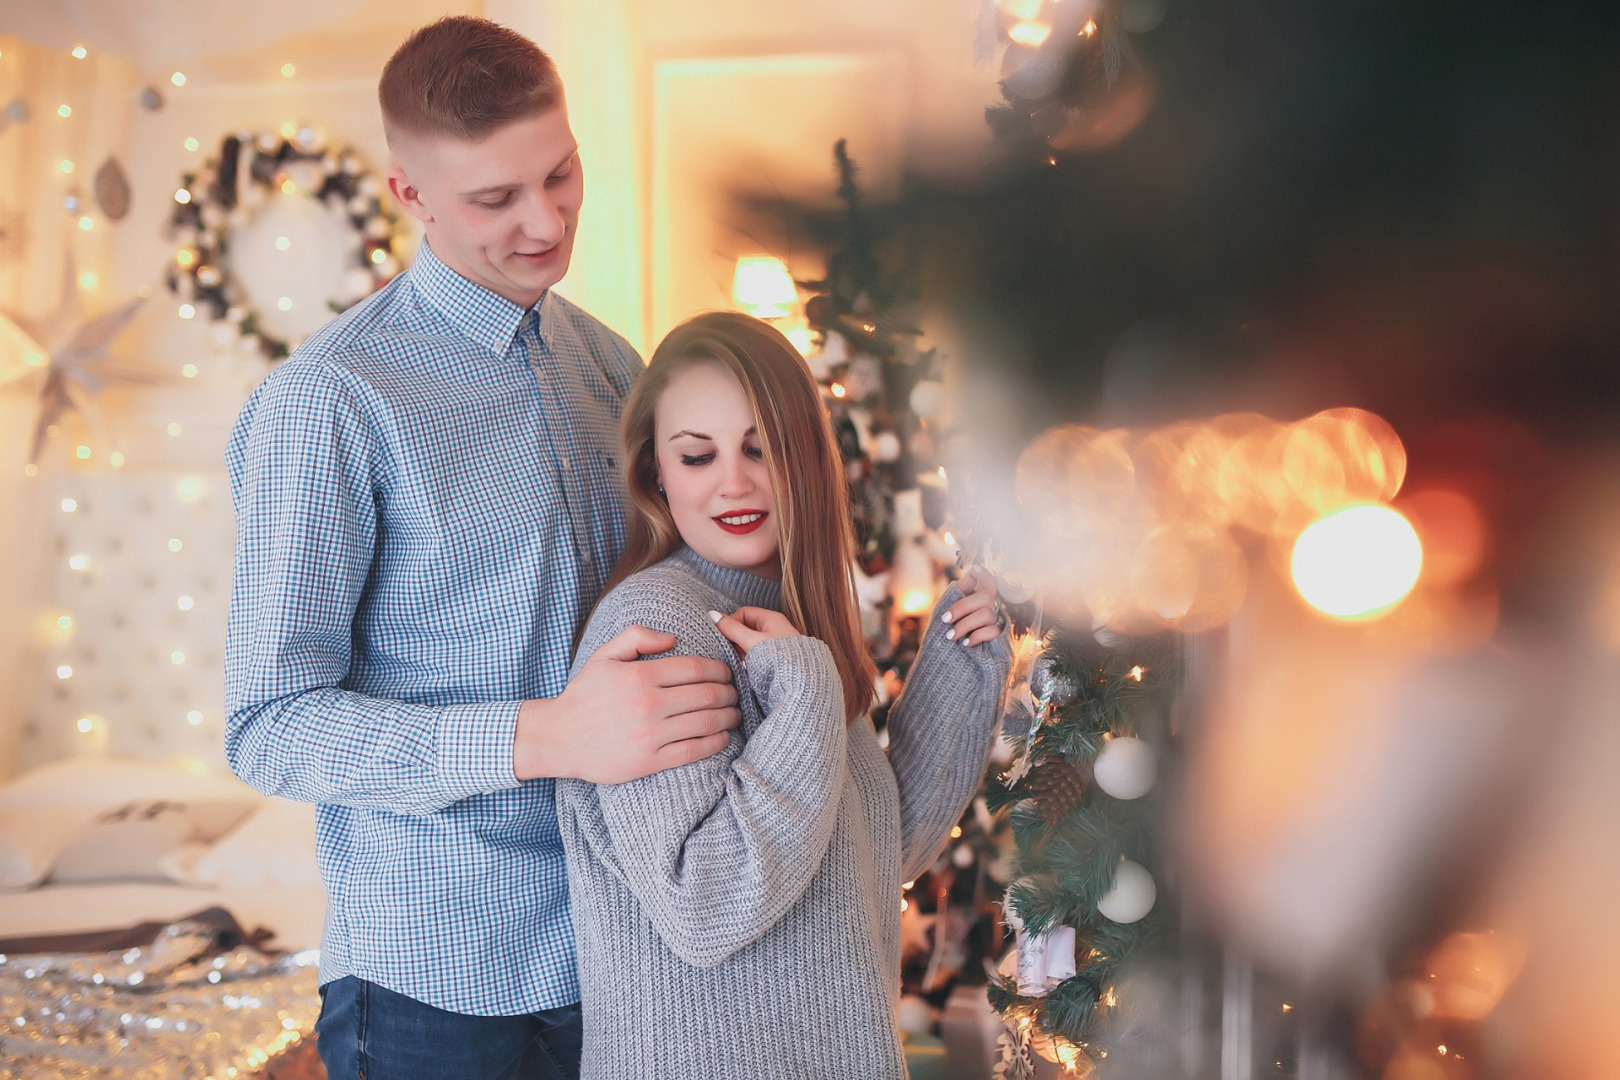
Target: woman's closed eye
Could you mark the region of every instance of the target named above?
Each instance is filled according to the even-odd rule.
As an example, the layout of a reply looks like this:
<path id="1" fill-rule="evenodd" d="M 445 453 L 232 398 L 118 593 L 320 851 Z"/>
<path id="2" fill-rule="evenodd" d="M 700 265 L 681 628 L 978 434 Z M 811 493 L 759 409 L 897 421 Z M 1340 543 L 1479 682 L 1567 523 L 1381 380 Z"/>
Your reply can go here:
<path id="1" fill-rule="evenodd" d="M 682 454 L 680 458 L 682 464 L 688 466 L 701 466 L 706 465 L 713 461 L 716 455 L 712 452 L 704 454 L 696 455 Z"/>

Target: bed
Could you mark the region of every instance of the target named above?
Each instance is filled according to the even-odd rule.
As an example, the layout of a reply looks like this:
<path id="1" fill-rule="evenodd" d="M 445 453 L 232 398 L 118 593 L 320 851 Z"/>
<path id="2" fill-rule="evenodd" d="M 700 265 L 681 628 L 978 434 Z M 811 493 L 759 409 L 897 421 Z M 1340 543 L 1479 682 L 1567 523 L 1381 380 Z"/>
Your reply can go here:
<path id="1" fill-rule="evenodd" d="M 63 1080 L 86 1077 L 218 1080 L 255 1076 L 286 1080 L 324 1078 L 311 1036 L 320 1005 L 316 989 L 318 949 L 326 899 L 314 861 L 312 808 L 259 796 L 224 774 L 161 764 L 84 759 L 51 764 L 0 788 L 0 1080 Z"/>

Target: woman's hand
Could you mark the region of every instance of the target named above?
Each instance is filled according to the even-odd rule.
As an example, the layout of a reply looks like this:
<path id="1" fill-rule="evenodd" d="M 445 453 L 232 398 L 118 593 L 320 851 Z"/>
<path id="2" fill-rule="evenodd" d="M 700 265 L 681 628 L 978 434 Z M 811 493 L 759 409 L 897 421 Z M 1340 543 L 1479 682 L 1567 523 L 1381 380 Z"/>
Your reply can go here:
<path id="1" fill-rule="evenodd" d="M 742 607 L 730 615 L 724 615 L 716 611 L 709 611 L 709 617 L 714 621 L 719 632 L 736 646 L 739 652 L 745 657 L 754 646 L 765 640 L 776 637 L 795 636 L 802 633 L 782 614 L 769 609 L 754 607 Z"/>
<path id="2" fill-rule="evenodd" d="M 951 626 L 946 633 L 947 639 L 960 641 L 968 647 L 993 640 L 1001 634 L 1004 625 L 997 602 L 997 583 L 994 575 L 981 567 L 974 566 L 957 583 L 964 596 L 941 615 L 941 620 Z"/>

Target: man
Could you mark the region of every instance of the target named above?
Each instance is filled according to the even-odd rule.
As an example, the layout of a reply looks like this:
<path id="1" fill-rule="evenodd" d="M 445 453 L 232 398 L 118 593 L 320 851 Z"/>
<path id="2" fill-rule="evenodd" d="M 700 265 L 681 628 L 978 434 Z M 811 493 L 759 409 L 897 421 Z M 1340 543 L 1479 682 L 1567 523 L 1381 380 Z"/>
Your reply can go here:
<path id="1" fill-rule="evenodd" d="M 449 18 L 416 32 L 387 63 L 378 91 L 393 162 L 387 181 L 398 204 L 424 224 L 426 243 L 409 271 L 316 335 L 267 378 L 244 407 L 227 452 L 239 529 L 227 658 L 227 755 L 235 772 L 262 792 L 318 802 L 318 847 L 330 903 L 322 950 L 319 1048 L 332 1080 L 576 1076 L 580 1031 L 572 929 L 551 777 L 618 783 L 711 755 L 739 720 L 726 666 L 685 657 L 632 662 L 673 647 L 674 638 L 635 627 L 611 641 L 565 689 L 574 635 L 617 557 L 623 533 L 615 421 L 641 361 L 624 341 L 549 289 L 567 271 L 582 192 L 581 168 L 554 66 L 529 40 L 483 19 Z"/>

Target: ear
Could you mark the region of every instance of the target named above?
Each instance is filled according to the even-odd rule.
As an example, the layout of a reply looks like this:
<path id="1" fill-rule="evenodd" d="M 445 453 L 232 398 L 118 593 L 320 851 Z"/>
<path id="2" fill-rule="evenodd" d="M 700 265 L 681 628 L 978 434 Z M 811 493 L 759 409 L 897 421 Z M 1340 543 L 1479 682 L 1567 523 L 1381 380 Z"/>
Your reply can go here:
<path id="1" fill-rule="evenodd" d="M 384 175 L 388 189 L 396 204 L 425 225 L 433 223 L 434 219 L 432 212 L 422 200 L 419 189 L 413 184 L 403 168 L 396 163 L 388 168 Z"/>

